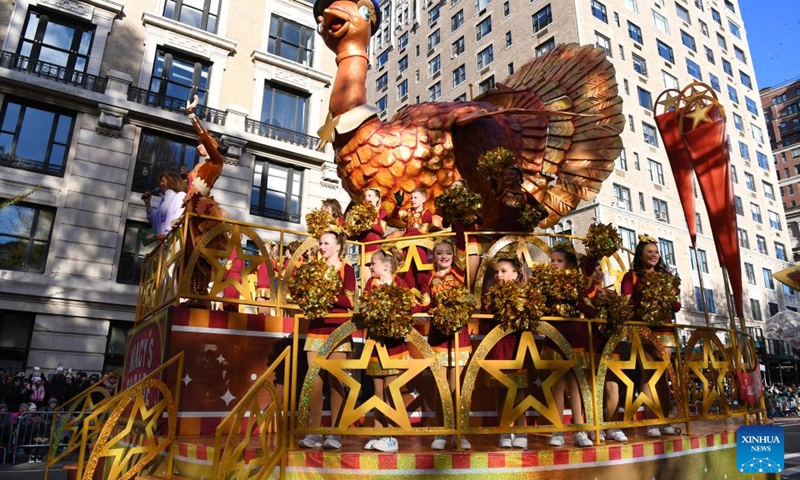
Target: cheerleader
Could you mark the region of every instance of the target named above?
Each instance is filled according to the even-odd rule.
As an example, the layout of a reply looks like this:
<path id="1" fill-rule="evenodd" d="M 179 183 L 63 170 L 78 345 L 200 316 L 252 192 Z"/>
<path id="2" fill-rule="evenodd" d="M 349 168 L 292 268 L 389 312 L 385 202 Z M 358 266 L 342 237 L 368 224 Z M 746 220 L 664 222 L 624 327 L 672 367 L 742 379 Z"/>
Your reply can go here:
<path id="1" fill-rule="evenodd" d="M 432 212 L 424 207 L 427 200 L 427 192 L 422 188 L 416 188 L 411 192 L 410 201 L 411 207 L 406 209 L 400 209 L 399 206 L 403 204 L 404 197 L 403 193 L 399 191 L 395 193 L 396 206 L 392 213 L 391 218 L 397 220 L 405 224 L 405 228 L 402 233 L 403 237 L 425 235 L 429 232 L 433 219 Z M 423 276 L 419 272 L 416 264 L 413 263 L 403 278 L 407 285 L 419 288 L 423 281 Z M 417 251 L 422 262 L 428 262 L 428 258 L 429 254 L 426 248 L 417 246 Z"/>

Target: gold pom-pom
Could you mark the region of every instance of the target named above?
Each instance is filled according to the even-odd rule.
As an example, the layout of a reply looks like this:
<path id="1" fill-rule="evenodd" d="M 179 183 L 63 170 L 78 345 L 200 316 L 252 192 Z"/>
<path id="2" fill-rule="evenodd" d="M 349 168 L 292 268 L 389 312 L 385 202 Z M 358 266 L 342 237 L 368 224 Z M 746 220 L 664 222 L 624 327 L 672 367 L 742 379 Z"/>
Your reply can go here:
<path id="1" fill-rule="evenodd" d="M 585 281 L 580 271 L 572 269 L 561 270 L 550 264 L 541 263 L 532 265 L 529 286 L 545 296 L 545 314 L 550 316 L 575 317 L 578 313 L 575 306 L 580 296 L 581 288 Z"/>
<path id="2" fill-rule="evenodd" d="M 434 202 L 437 214 L 449 222 L 460 222 L 466 224 L 471 224 L 477 219 L 481 206 L 481 198 L 479 194 L 470 192 L 467 188 L 462 185 L 458 185 L 447 189 L 435 198 Z"/>
<path id="3" fill-rule="evenodd" d="M 369 291 L 363 294 L 360 300 L 360 312 L 353 317 L 354 321 L 359 328 L 368 330 L 368 337 L 379 341 L 386 338 L 397 339 L 406 337 L 411 331 L 414 323 L 410 311 L 413 306 L 413 297 L 410 290 L 393 284 L 377 285 Z"/>
<path id="4" fill-rule="evenodd" d="M 476 306 L 476 301 L 465 286 L 459 285 L 445 290 L 436 294 L 433 299 L 434 306 L 429 311 L 431 318 L 431 324 L 439 331 L 447 335 L 453 334 L 462 328 L 468 322 L 470 317 Z"/>
<path id="5" fill-rule="evenodd" d="M 336 301 L 343 282 L 334 268 L 330 266 L 321 258 L 303 263 L 296 271 L 292 278 L 287 281 L 288 293 L 308 318 L 321 318 L 325 316 Z"/>
<path id="6" fill-rule="evenodd" d="M 364 202 L 352 207 L 348 212 L 346 216 L 343 228 L 345 235 L 349 238 L 353 238 L 358 236 L 364 232 L 370 230 L 375 223 L 378 213 L 377 209 L 372 203 Z"/>
<path id="7" fill-rule="evenodd" d="M 587 255 L 598 259 L 610 256 L 622 248 L 622 239 L 617 230 L 611 223 L 607 224 L 597 223 L 590 226 L 587 232 L 584 243 Z"/>
<path id="8" fill-rule="evenodd" d="M 480 174 L 486 178 L 499 178 L 507 168 L 518 164 L 514 153 L 509 149 L 502 147 L 497 147 L 485 153 L 479 157 L 477 167 Z"/>
<path id="9" fill-rule="evenodd" d="M 543 206 L 537 205 L 536 206 L 528 204 L 522 210 L 518 218 L 518 224 L 525 230 L 523 231 L 531 232 L 535 229 L 544 216 Z"/>
<path id="10" fill-rule="evenodd" d="M 640 277 L 642 292 L 642 300 L 636 312 L 639 320 L 654 325 L 659 325 L 671 322 L 671 314 L 673 310 L 673 306 L 679 301 L 680 278 L 667 272 L 660 272 L 654 271 Z"/>
<path id="11" fill-rule="evenodd" d="M 633 309 L 627 297 L 620 295 L 613 291 L 604 291 L 599 294 L 594 303 L 598 311 L 597 318 L 607 321 L 599 326 L 601 334 L 609 338 L 622 332 L 625 324 L 633 319 Z"/>
<path id="12" fill-rule="evenodd" d="M 486 297 L 486 308 L 488 312 L 494 314 L 494 318 L 505 330 L 524 331 L 535 331 L 538 326 L 541 317 L 545 311 L 545 296 L 537 289 L 511 282 L 500 282 L 492 286 Z"/>
<path id="13" fill-rule="evenodd" d="M 307 230 L 309 234 L 318 239 L 324 232 L 328 230 L 330 225 L 335 224 L 333 216 L 328 212 L 319 208 L 308 212 L 305 217 L 307 226 Z"/>

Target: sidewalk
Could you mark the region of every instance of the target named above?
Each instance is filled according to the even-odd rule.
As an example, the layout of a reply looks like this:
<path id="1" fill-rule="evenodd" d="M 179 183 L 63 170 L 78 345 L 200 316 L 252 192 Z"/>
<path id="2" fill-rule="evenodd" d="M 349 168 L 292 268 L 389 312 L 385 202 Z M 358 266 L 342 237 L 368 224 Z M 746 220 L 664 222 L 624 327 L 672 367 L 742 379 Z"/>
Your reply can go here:
<path id="1" fill-rule="evenodd" d="M 45 467 L 43 463 L 27 463 L 21 463 L 0 465 L 0 480 L 43 480 L 45 475 Z M 52 467 L 48 480 L 66 480 L 66 473 L 60 464 Z"/>

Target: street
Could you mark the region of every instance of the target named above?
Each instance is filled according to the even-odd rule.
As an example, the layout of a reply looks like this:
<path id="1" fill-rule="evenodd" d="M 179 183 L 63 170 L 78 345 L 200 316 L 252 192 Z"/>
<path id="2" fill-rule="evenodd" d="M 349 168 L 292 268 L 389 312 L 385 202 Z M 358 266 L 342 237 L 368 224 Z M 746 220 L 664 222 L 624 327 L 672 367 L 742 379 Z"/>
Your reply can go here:
<path id="1" fill-rule="evenodd" d="M 785 418 L 775 418 L 775 424 L 784 428 L 785 442 L 785 465 L 782 474 L 782 479 L 791 479 L 796 480 L 800 479 L 800 417 L 789 417 Z"/>

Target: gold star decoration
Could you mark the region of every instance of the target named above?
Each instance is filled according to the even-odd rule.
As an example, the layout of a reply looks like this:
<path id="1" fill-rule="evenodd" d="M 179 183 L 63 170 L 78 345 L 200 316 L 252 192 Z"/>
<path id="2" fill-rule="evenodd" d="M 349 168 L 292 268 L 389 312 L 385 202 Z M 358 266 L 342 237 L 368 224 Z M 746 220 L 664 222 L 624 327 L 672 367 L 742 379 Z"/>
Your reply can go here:
<path id="1" fill-rule="evenodd" d="M 248 276 L 257 273 L 257 268 L 263 263 L 268 260 L 259 254 L 252 254 L 245 250 L 241 242 L 241 237 L 238 232 L 234 232 L 224 249 L 218 250 L 202 248 L 205 257 L 215 260 L 210 262 L 214 267 L 214 281 L 210 290 L 209 296 L 216 296 L 223 291 L 229 286 L 233 286 L 241 296 L 248 300 L 252 300 L 248 282 Z M 241 279 L 237 279 L 232 275 L 226 278 L 229 271 L 224 263 L 220 263 L 219 260 L 226 259 L 230 259 L 235 249 L 237 261 L 243 262 L 243 266 L 240 272 Z"/>
<path id="2" fill-rule="evenodd" d="M 679 97 L 678 95 L 674 95 L 667 93 L 664 99 L 658 104 L 664 107 L 664 111 L 666 112 L 671 110 L 675 110 L 677 107 L 677 100 Z"/>
<path id="3" fill-rule="evenodd" d="M 724 390 L 724 384 L 725 374 L 730 365 L 730 360 L 718 360 L 712 348 L 714 341 L 707 336 L 704 337 L 701 359 L 693 359 L 686 362 L 688 367 L 702 383 L 703 387 L 703 407 L 702 414 L 705 415 L 709 413 L 715 399 L 721 404 L 727 407 L 727 402 L 724 395 L 720 395 Z"/>
<path id="4" fill-rule="evenodd" d="M 514 360 L 478 360 L 480 367 L 495 378 L 508 389 L 504 403 L 500 421 L 500 425 L 509 425 L 531 407 L 551 421 L 553 425 L 563 426 L 563 412 L 557 411 L 552 390 L 555 383 L 565 375 L 575 365 L 575 360 L 543 360 L 537 349 L 531 332 L 524 332 L 521 337 L 516 356 Z M 541 402 L 532 395 L 527 395 L 518 405 L 513 406 L 518 388 L 517 384 L 509 375 L 504 373 L 503 370 L 520 370 L 524 368 L 525 358 L 529 355 L 536 371 L 551 370 L 550 374 L 541 386 L 545 399 L 545 403 Z"/>
<path id="5" fill-rule="evenodd" d="M 410 420 L 402 397 L 401 388 L 427 368 L 434 362 L 435 358 L 411 359 L 391 359 L 385 347 L 372 340 L 367 340 L 361 354 L 360 358 L 343 360 L 315 358 L 314 363 L 318 365 L 340 381 L 343 386 L 349 387 L 349 392 L 343 407 L 338 426 L 340 428 L 347 428 L 367 413 L 374 409 L 379 411 L 401 428 L 411 430 Z M 394 408 L 374 395 L 357 407 L 356 405 L 362 385 L 354 377 L 348 374 L 347 370 L 366 370 L 369 363 L 371 354 L 375 349 L 382 369 L 406 370 L 388 385 Z"/>
<path id="6" fill-rule="evenodd" d="M 633 328 L 631 334 L 631 356 L 629 360 L 608 360 L 606 363 L 608 370 L 613 371 L 626 386 L 624 417 L 623 421 L 629 422 L 633 420 L 634 415 L 640 406 L 648 406 L 662 420 L 664 415 L 660 400 L 655 394 L 657 383 L 668 369 L 670 365 L 669 359 L 661 360 L 647 360 L 639 333 L 637 328 Z M 633 397 L 634 384 L 628 375 L 623 372 L 638 369 L 653 371 L 651 378 L 647 383 L 650 387 L 653 398 L 649 397 L 641 390 L 635 400 Z"/>
<path id="7" fill-rule="evenodd" d="M 692 119 L 692 129 L 695 129 L 699 123 L 704 122 L 710 122 L 711 120 L 708 115 L 709 112 L 714 104 L 712 104 L 701 106 L 698 104 L 693 110 L 686 114 L 686 117 Z"/>
<path id="8" fill-rule="evenodd" d="M 327 143 L 332 143 L 335 138 L 335 130 L 338 124 L 339 120 L 338 116 L 335 117 L 329 112 L 325 122 L 322 127 L 318 131 L 319 140 L 316 148 L 318 151 L 322 151 Z"/>

